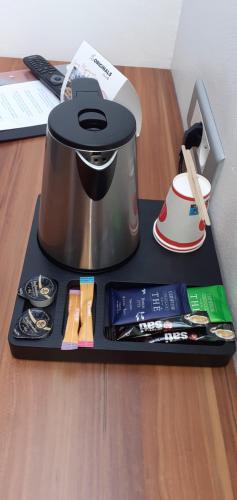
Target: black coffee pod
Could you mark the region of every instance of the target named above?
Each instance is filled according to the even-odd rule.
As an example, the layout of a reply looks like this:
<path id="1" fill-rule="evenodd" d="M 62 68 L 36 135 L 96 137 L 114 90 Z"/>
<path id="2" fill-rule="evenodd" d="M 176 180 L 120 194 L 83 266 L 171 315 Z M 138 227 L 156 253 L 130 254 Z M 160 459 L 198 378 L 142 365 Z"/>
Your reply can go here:
<path id="1" fill-rule="evenodd" d="M 57 290 L 57 285 L 55 281 L 47 277 L 40 274 L 40 275 L 32 278 L 27 281 L 18 291 L 18 295 L 28 300 L 33 306 L 38 307 L 46 307 L 50 305 L 53 301 L 55 297 Z"/>
<path id="2" fill-rule="evenodd" d="M 45 338 L 49 336 L 52 330 L 53 326 L 53 322 L 51 317 L 45 312 L 40 309 L 32 308 L 25 311 L 19 319 L 14 329 L 13 334 L 15 338 L 20 339 L 30 339 L 32 340 L 37 339 L 41 339 Z"/>

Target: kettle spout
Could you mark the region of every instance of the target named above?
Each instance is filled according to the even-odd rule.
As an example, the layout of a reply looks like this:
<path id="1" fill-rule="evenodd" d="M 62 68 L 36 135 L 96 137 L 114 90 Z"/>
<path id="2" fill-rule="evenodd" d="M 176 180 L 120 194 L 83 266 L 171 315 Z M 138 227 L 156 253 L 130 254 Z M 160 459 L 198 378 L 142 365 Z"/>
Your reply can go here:
<path id="1" fill-rule="evenodd" d="M 101 200 L 107 193 L 111 185 L 114 175 L 117 159 L 117 151 L 93 152 L 82 151 L 76 150 L 77 167 L 80 179 L 85 191 L 90 198 L 95 201 Z"/>

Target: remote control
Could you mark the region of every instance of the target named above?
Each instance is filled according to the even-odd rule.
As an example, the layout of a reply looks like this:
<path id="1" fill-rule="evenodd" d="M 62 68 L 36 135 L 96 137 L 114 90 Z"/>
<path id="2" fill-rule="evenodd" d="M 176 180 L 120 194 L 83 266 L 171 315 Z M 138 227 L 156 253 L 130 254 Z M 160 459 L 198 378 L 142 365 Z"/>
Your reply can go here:
<path id="1" fill-rule="evenodd" d="M 32 55 L 23 58 L 24 64 L 29 68 L 36 78 L 40 80 L 43 84 L 59 98 L 60 98 L 60 93 L 62 85 L 64 79 L 64 75 L 59 71 L 44 58 L 39 55 Z"/>

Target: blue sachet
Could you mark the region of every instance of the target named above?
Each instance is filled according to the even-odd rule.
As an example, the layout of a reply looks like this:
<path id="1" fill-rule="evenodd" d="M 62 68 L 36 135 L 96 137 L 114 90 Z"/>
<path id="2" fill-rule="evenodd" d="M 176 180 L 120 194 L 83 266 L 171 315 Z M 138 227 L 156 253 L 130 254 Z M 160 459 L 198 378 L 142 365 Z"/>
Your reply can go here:
<path id="1" fill-rule="evenodd" d="M 127 324 L 146 320 L 173 317 L 182 315 L 190 312 L 190 308 L 187 295 L 186 285 L 182 283 L 177 284 L 173 284 L 157 286 L 148 286 L 125 288 L 124 289 L 111 287 L 109 296 L 110 318 L 111 324 Z"/>

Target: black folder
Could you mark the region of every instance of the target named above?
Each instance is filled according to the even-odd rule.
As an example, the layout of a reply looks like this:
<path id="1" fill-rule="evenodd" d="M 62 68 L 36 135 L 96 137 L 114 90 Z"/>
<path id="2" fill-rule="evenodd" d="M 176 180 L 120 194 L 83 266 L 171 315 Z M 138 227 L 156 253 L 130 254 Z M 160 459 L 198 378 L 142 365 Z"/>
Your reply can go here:
<path id="1" fill-rule="evenodd" d="M 12 129 L 6 130 L 0 130 L 0 142 L 2 142 L 20 139 L 31 138 L 39 136 L 43 136 L 46 135 L 46 130 L 47 124 L 43 124 L 39 125 Z M 65 74 L 66 70 L 66 65 L 59 65 L 55 67 L 57 67 L 61 72 Z M 26 67 L 25 70 L 10 71 L 5 73 L 7 75 L 11 73 L 15 74 L 19 72 L 19 74 L 25 71 L 29 72 Z M 1 73 L 1 77 L 4 77 L 4 73 Z M 16 83 L 20 83 L 18 80 Z"/>

